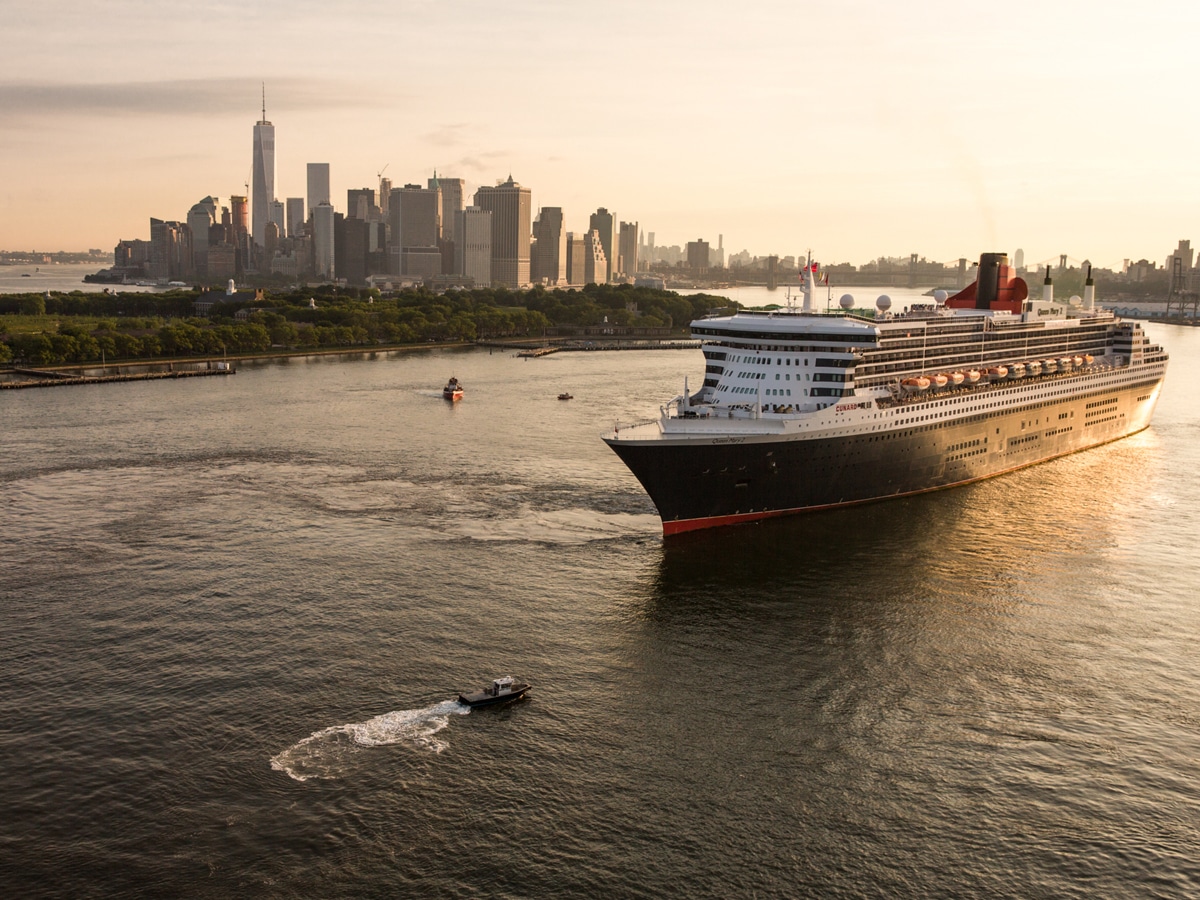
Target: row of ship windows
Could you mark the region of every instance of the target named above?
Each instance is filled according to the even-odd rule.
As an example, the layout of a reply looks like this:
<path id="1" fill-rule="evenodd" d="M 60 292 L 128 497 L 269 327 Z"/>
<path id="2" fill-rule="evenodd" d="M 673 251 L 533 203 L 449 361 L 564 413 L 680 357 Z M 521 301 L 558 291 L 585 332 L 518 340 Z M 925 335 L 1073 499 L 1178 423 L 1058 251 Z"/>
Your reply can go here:
<path id="1" fill-rule="evenodd" d="M 730 359 L 726 353 L 713 353 L 705 352 L 706 358 L 715 362 L 726 361 L 733 364 L 741 364 L 767 366 L 772 365 L 772 357 L 744 356 L 734 356 Z M 857 360 L 853 357 L 833 358 L 818 358 L 813 361 L 813 365 L 817 368 L 852 368 Z M 809 366 L 809 359 L 805 357 L 797 358 L 787 357 L 774 358 L 774 366 Z"/>
<path id="2" fill-rule="evenodd" d="M 844 383 L 853 379 L 853 375 L 830 373 L 817 373 L 810 375 L 805 373 L 805 381 L 833 383 Z M 757 372 L 738 372 L 732 377 L 745 380 L 760 380 L 766 377 L 767 373 Z M 723 368 L 719 366 L 708 366 L 705 373 L 719 375 L 723 374 Z M 784 373 L 784 381 L 790 381 L 792 377 L 790 373 Z M 775 373 L 775 380 L 781 380 L 781 373 Z M 799 372 L 795 379 L 799 382 Z"/>
<path id="3" fill-rule="evenodd" d="M 801 335 L 771 332 L 730 331 L 693 325 L 690 332 L 694 335 L 706 335 L 733 340 L 769 340 L 785 342 L 777 349 L 795 349 L 787 345 L 801 336 L 808 340 L 836 344 L 853 344 L 874 343 L 874 335 L 861 333 L 845 334 L 830 334 L 812 333 Z"/>
<path id="4" fill-rule="evenodd" d="M 1105 399 L 1096 401 L 1086 404 L 1085 409 L 1090 410 L 1095 408 L 1104 407 L 1116 404 L 1120 398 L 1117 397 L 1110 397 Z"/>
<path id="5" fill-rule="evenodd" d="M 846 390 L 835 388 L 813 388 L 810 392 L 807 388 L 803 392 L 803 396 L 840 397 L 853 395 L 853 389 Z M 724 387 L 719 390 L 734 394 L 757 394 L 759 389 L 748 387 Z M 776 389 L 771 388 L 762 390 L 764 396 L 792 397 L 791 389 Z"/>
<path id="6" fill-rule="evenodd" d="M 1084 428 L 1090 427 L 1119 419 L 1122 416 L 1115 415 L 1111 415 L 1106 417 L 1085 422 Z"/>
<path id="7" fill-rule="evenodd" d="M 881 333 L 881 342 L 895 346 L 919 346 L 948 341 L 980 339 L 981 331 L 977 324 L 969 324 L 964 326 L 939 328 L 931 333 L 917 326 L 902 336 L 897 331 Z M 1016 331 L 1010 329 L 989 327 L 982 334 L 983 338 L 990 341 L 1036 339 L 1051 334 L 1079 338 L 1098 335 L 1107 336 L 1110 332 L 1110 324 L 1101 323 L 1056 329 L 1052 332 L 1039 329 L 1022 328 Z M 1113 331 L 1117 336 L 1121 331 Z"/>

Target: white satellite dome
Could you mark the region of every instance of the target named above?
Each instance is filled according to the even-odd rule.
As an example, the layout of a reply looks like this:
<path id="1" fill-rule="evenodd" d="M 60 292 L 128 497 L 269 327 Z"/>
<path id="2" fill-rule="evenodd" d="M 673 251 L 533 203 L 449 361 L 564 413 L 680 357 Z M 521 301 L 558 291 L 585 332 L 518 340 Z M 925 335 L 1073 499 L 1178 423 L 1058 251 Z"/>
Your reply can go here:
<path id="1" fill-rule="evenodd" d="M 846 310 L 853 309 L 855 301 L 851 294 L 845 294 L 840 297 L 839 303 L 842 308 Z"/>
<path id="2" fill-rule="evenodd" d="M 885 294 L 878 297 L 876 302 L 876 306 L 880 311 L 885 312 L 890 309 L 892 302 L 890 297 Z"/>
<path id="3" fill-rule="evenodd" d="M 948 297 L 948 293 L 942 289 L 938 289 L 933 292 L 933 297 L 937 305 L 944 305 Z"/>

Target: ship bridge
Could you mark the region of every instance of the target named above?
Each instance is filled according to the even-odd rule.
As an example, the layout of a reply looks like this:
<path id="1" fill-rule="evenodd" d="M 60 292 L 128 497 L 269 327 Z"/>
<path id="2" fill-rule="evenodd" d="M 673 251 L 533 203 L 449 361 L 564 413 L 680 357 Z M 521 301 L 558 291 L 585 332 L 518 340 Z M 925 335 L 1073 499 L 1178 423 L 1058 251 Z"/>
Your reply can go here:
<path id="1" fill-rule="evenodd" d="M 732 316 L 697 320 L 691 324 L 692 335 L 702 338 L 706 366 L 704 386 L 695 398 L 696 402 L 737 409 L 743 408 L 780 413 L 811 412 L 832 405 L 844 397 L 854 395 L 854 368 L 866 352 L 879 346 L 880 330 L 873 321 L 849 314 L 821 315 L 786 313 L 742 313 Z"/>

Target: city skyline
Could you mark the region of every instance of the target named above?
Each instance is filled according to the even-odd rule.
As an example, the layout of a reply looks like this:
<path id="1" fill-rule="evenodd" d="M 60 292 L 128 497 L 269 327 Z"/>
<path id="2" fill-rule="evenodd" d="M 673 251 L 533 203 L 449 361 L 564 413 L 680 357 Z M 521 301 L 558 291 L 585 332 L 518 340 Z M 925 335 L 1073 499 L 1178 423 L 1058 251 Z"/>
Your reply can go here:
<path id="1" fill-rule="evenodd" d="M 148 218 L 182 219 L 198 198 L 246 195 L 252 178 L 246 135 L 260 113 L 275 131 L 274 201 L 304 194 L 307 163 L 329 162 L 333 205 L 351 188 L 376 187 L 381 169 L 401 184 L 441 172 L 466 180 L 465 195 L 511 176 L 533 192 L 533 208 L 562 207 L 568 231 L 583 231 L 589 213 L 603 206 L 674 244 L 724 234 L 727 250 L 786 256 L 809 248 L 829 263 L 917 253 L 943 260 L 1024 246 L 1030 264 L 1064 254 L 1116 269 L 1124 258 L 1153 257 L 1193 232 L 1200 178 L 1193 163 L 1200 140 L 1191 120 L 1190 34 L 1197 12 L 1154 2 L 1137 16 L 1070 3 L 1013 3 L 998 12 L 936 2 L 913 11 L 867 1 L 840 9 L 767 3 L 741 8 L 712 2 L 649 8 L 617 2 L 608 16 L 536 4 L 418 3 L 386 12 L 351 2 L 334 17 L 315 4 L 266 2 L 250 10 L 167 8 L 129 0 L 97 17 L 17 0 L 0 39 L 0 104 L 10 125 L 0 136 L 0 246 L 82 249 L 145 236 Z M 404 37 L 404 73 L 397 73 L 381 48 Z"/>

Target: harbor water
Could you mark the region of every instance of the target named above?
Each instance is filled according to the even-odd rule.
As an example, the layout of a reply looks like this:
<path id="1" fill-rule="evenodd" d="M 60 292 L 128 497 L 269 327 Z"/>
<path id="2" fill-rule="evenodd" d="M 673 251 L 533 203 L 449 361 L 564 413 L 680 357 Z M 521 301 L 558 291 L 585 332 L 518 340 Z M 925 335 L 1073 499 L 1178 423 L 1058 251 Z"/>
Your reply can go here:
<path id="1" fill-rule="evenodd" d="M 1154 425 L 1139 436 L 972 486 L 879 504 L 664 539 L 649 499 L 598 436 L 616 422 L 645 418 L 704 371 L 699 350 L 556 354 L 531 361 L 481 349 L 291 359 L 240 366 L 236 376 L 0 393 L 0 742 L 6 794 L 0 829 L 0 882 L 10 896 L 355 897 L 1194 897 L 1200 894 L 1200 569 L 1194 548 L 1200 536 L 1200 330 L 1149 324 L 1173 356 Z M 467 712 L 454 698 L 506 673 L 534 684 L 523 702 Z M 452 374 L 466 386 L 461 403 L 444 402 L 440 388 Z"/>

